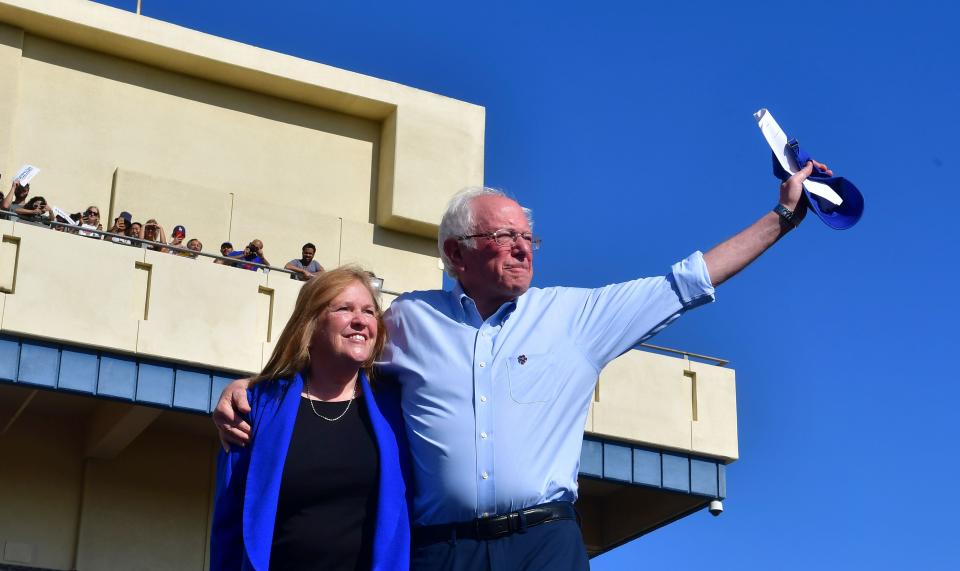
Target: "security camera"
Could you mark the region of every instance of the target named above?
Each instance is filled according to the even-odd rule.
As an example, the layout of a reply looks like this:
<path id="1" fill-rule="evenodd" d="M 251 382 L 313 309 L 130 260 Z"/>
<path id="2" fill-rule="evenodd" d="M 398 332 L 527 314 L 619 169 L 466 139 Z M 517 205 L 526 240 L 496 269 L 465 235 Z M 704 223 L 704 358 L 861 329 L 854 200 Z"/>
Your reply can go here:
<path id="1" fill-rule="evenodd" d="M 724 509 L 722 501 L 716 500 L 710 502 L 708 509 L 710 513 L 714 516 L 718 516 L 723 513 Z"/>

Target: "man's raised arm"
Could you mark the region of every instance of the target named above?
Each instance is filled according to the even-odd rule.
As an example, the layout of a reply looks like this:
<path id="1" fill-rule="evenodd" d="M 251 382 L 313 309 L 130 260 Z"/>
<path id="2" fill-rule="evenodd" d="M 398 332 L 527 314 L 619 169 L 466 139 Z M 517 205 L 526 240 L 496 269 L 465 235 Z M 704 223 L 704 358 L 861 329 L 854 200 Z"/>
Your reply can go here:
<path id="1" fill-rule="evenodd" d="M 780 185 L 780 204 L 794 214 L 792 223 L 773 211 L 769 212 L 741 232 L 714 247 L 704 254 L 704 258 L 712 284 L 716 287 L 735 275 L 753 261 L 799 223 L 806 213 L 806 203 L 802 201 L 802 183 L 812 172 L 815 165 L 833 175 L 825 165 L 812 161 Z"/>

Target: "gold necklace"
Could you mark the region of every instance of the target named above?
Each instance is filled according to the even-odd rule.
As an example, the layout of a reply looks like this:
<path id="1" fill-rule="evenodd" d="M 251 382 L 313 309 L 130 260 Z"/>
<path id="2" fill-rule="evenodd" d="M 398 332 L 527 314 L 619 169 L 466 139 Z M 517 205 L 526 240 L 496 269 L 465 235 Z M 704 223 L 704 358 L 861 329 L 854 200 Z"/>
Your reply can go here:
<path id="1" fill-rule="evenodd" d="M 335 422 L 341 419 L 348 411 L 353 401 L 357 396 L 357 378 L 354 381 L 354 389 L 352 398 L 349 400 L 347 406 L 341 414 L 334 418 L 329 418 L 320 414 L 316 409 L 314 404 L 314 400 L 310 391 L 310 386 L 309 382 L 304 382 L 309 401 L 311 408 L 315 415 L 329 422 Z M 320 402 L 328 402 L 322 400 Z"/>

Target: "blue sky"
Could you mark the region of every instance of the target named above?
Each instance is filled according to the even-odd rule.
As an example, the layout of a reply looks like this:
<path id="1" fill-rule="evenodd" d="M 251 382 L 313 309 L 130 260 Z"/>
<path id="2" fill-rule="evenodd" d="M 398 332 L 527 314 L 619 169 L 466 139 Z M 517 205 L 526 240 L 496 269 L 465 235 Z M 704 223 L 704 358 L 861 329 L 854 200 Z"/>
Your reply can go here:
<path id="1" fill-rule="evenodd" d="M 656 339 L 656 343 L 727 358 L 737 371 L 741 459 L 729 467 L 726 512 L 718 519 L 701 512 L 594 560 L 594 569 L 680 568 L 745 569 L 946 569 L 960 566 L 953 544 L 958 528 L 951 491 L 958 486 L 956 340 L 957 296 L 948 289 L 959 277 L 951 256 L 958 246 L 960 145 L 953 139 L 960 124 L 960 10 L 949 2 L 677 2 L 635 3 L 419 2 L 415 3 L 143 0 L 145 15 L 232 39 L 473 102 L 487 108 L 485 183 L 503 188 L 534 209 L 544 248 L 537 256 L 535 285 L 593 286 L 662 272 L 695 249 L 707 249 L 768 211 L 778 200 L 768 150 L 750 114 L 765 106 L 813 155 L 856 183 L 866 197 L 865 217 L 852 231 L 831 231 L 813 217 L 718 292 L 718 303 L 690 313 Z M 110 0 L 109 4 L 132 10 L 136 0 Z"/>

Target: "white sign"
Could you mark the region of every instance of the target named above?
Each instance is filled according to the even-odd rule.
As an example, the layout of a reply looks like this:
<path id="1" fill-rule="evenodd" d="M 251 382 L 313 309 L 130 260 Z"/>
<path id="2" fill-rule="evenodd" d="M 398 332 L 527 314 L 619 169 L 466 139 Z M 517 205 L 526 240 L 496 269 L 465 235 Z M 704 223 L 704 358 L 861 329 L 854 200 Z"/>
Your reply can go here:
<path id="1" fill-rule="evenodd" d="M 778 161 L 783 169 L 792 175 L 801 169 L 786 150 L 788 146 L 788 137 L 774 119 L 767 109 L 759 109 L 754 116 L 763 135 Z M 805 189 L 811 193 L 821 197 L 836 205 L 842 204 L 842 199 L 830 186 L 808 179 L 803 183 Z"/>
<path id="2" fill-rule="evenodd" d="M 13 180 L 22 186 L 26 186 L 40 171 L 40 169 L 32 165 L 27 164 L 21 167 L 21 168 L 15 176 Z"/>
<path id="3" fill-rule="evenodd" d="M 55 216 L 62 218 L 65 222 L 74 226 L 78 226 L 80 224 L 73 220 L 68 213 L 57 207 L 53 206 L 51 208 Z"/>

